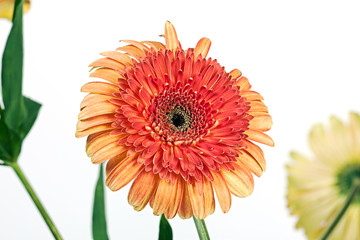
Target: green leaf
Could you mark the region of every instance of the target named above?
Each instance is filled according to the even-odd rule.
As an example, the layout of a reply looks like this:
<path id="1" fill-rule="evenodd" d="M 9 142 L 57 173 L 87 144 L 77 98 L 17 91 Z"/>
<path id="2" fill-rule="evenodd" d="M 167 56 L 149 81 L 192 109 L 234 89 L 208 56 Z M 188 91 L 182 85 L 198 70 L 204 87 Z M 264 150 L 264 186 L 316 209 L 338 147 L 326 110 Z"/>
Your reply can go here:
<path id="1" fill-rule="evenodd" d="M 21 126 L 20 137 L 23 140 L 27 135 L 31 129 L 34 123 L 37 118 L 41 105 L 41 104 L 37 102 L 30 99 L 31 98 L 24 97 L 24 101 L 26 109 L 28 114 L 26 119 Z"/>
<path id="2" fill-rule="evenodd" d="M 13 19 L 13 24 L 5 46 L 2 61 L 2 90 L 3 102 L 5 109 L 4 121 L 8 127 L 16 132 L 27 115 L 23 97 L 22 96 L 22 84 L 23 62 L 23 37 L 22 28 L 23 6 L 23 0 L 16 0 L 15 5 Z"/>
<path id="3" fill-rule="evenodd" d="M 172 229 L 169 223 L 163 214 L 161 217 L 160 221 L 159 230 L 159 240 L 172 240 L 173 238 Z"/>
<path id="4" fill-rule="evenodd" d="M 10 139 L 9 135 L 9 131 L 7 127 L 4 122 L 3 116 L 4 112 L 1 108 L 0 111 L 0 159 L 3 160 L 10 160 L 11 158 L 11 146 L 9 140 Z"/>
<path id="5" fill-rule="evenodd" d="M 103 164 L 100 164 L 100 170 L 98 180 L 96 186 L 95 193 L 93 210 L 92 229 L 93 239 L 96 240 L 108 240 L 107 228 L 106 221 L 105 207 L 104 190 L 103 168 Z"/>

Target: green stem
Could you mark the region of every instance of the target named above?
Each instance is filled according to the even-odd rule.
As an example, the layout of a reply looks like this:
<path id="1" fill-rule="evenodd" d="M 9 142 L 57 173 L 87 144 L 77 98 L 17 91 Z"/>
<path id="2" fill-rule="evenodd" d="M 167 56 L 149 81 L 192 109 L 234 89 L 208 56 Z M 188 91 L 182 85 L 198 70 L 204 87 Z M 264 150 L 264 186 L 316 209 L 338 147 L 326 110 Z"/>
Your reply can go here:
<path id="1" fill-rule="evenodd" d="M 31 198 L 41 214 L 43 218 L 53 235 L 56 240 L 61 240 L 62 238 L 60 234 L 49 216 L 46 211 L 36 194 L 25 176 L 17 163 L 18 162 L 14 162 L 9 165 L 13 168 L 20 180 L 23 184 Z"/>
<path id="2" fill-rule="evenodd" d="M 352 190 L 351 189 L 350 194 L 347 199 L 343 207 L 335 219 L 325 233 L 321 239 L 324 240 L 326 240 L 339 222 L 354 199 L 357 194 L 359 193 L 360 189 L 360 179 L 355 179 L 354 182 Z"/>
<path id="3" fill-rule="evenodd" d="M 210 240 L 210 239 L 206 226 L 205 221 L 202 219 L 198 219 L 194 216 L 193 215 L 193 220 L 194 220 L 199 237 L 200 240 Z"/>

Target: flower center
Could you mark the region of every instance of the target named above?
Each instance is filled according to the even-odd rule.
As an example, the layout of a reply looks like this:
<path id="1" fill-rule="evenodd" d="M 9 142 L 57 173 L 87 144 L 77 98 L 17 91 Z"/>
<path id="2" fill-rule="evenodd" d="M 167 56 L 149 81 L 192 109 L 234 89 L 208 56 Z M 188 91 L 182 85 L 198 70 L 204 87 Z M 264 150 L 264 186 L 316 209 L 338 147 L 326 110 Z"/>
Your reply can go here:
<path id="1" fill-rule="evenodd" d="M 358 163 L 354 163 L 344 166 L 341 171 L 340 170 L 337 176 L 337 180 L 336 184 L 338 187 L 341 194 L 348 196 L 353 188 L 355 183 L 355 181 L 360 181 L 360 164 Z M 358 192 L 353 201 L 353 203 L 360 203 L 360 192 Z"/>
<path id="2" fill-rule="evenodd" d="M 167 87 L 164 91 L 160 93 L 153 99 L 152 103 L 149 107 L 152 117 L 151 121 L 155 130 L 162 140 L 170 143 L 179 142 L 190 143 L 198 141 L 201 137 L 207 133 L 207 128 L 212 125 L 213 120 L 210 105 L 203 101 L 199 102 L 197 99 L 197 94 L 188 88 L 186 89 L 181 88 Z"/>
<path id="3" fill-rule="evenodd" d="M 190 118 L 189 114 L 187 114 L 185 110 L 181 108 L 177 108 L 169 114 L 168 115 L 169 123 L 175 126 L 174 127 L 174 128 L 180 131 L 184 132 L 189 128 L 190 122 Z"/>

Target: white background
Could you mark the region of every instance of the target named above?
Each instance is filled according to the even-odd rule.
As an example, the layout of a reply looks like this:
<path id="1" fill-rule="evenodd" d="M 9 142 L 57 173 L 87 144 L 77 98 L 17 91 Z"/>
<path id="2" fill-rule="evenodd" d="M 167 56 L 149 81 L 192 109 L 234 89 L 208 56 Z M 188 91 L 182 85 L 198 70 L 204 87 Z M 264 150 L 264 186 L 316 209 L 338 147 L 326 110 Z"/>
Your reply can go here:
<path id="1" fill-rule="evenodd" d="M 89 80 L 88 64 L 100 57 L 98 53 L 120 47 L 119 39 L 150 40 L 164 41 L 158 35 L 164 33 L 164 25 L 167 19 L 174 24 L 183 47 L 193 47 L 201 37 L 205 36 L 213 40 L 209 56 L 217 59 L 229 71 L 237 67 L 248 77 L 254 89 L 263 95 L 274 121 L 273 129 L 269 133 L 276 142 L 275 148 L 263 147 L 267 161 L 267 170 L 261 178 L 256 179 L 254 193 L 246 199 L 234 198 L 230 212 L 224 215 L 218 206 L 214 214 L 207 218 L 206 222 L 212 239 L 305 239 L 303 231 L 294 229 L 296 218 L 290 216 L 286 206 L 286 174 L 285 165 L 289 163 L 289 151 L 296 149 L 308 154 L 307 133 L 313 123 L 326 122 L 330 115 L 336 115 L 346 120 L 348 111 L 360 111 L 359 83 L 360 77 L 360 18 L 358 1 L 273 1 L 150 1 L 88 0 L 74 1 L 34 0 L 30 10 L 24 17 L 25 62 L 24 69 L 24 94 L 43 104 L 38 120 L 24 143 L 19 163 L 65 239 L 91 239 L 91 217 L 94 187 L 99 167 L 91 164 L 85 153 L 85 139 L 74 138 L 79 105 L 85 94 L 80 93 L 80 87 Z M 0 166 L 0 239 L 52 239 L 51 234 L 12 169 Z M 150 206 L 138 214 L 127 202 L 128 186 L 117 192 L 106 191 L 108 230 L 111 239 L 157 239 L 159 218 L 153 216 Z M 175 240 L 186 239 L 198 239 L 192 219 L 185 221 L 176 216 L 171 222 Z M 0 19 L 0 47 L 4 46 L 10 27 L 10 22 Z"/>

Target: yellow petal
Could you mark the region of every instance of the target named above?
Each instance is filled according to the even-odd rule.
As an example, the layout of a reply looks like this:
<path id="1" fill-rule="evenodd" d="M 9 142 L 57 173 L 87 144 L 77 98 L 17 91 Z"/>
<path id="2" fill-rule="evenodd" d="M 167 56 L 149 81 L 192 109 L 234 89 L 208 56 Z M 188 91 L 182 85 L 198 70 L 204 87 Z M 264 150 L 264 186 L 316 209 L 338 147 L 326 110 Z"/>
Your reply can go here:
<path id="1" fill-rule="evenodd" d="M 1 0 L 0 3 L 0 18 L 6 18 L 12 21 L 14 8 L 14 4 L 15 0 Z M 29 9 L 30 5 L 30 1 L 29 0 L 25 0 L 23 6 L 23 13 L 26 13 Z"/>

